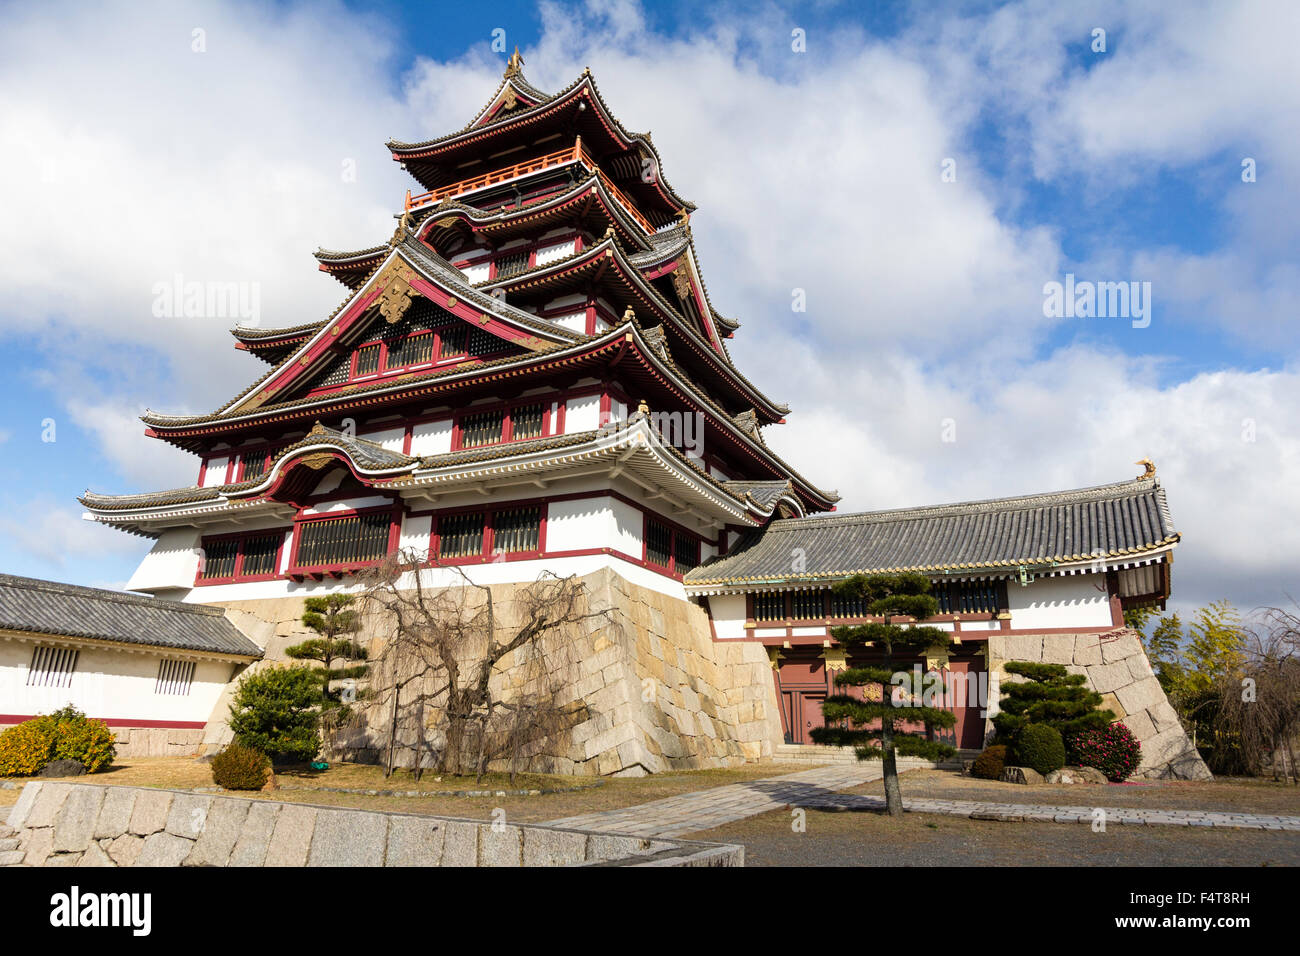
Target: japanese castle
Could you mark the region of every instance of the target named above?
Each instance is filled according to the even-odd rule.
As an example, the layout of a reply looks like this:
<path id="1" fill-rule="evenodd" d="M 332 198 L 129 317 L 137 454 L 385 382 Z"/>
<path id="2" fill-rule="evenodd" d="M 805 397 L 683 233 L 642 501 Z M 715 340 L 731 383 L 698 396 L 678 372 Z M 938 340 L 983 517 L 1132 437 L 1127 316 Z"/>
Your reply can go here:
<path id="1" fill-rule="evenodd" d="M 1165 602 L 1178 535 L 1153 466 L 1140 478 L 1079 490 L 898 510 L 840 514 L 836 497 L 769 448 L 764 430 L 785 425 L 790 409 L 742 375 L 727 348 L 741 324 L 714 308 L 690 225 L 696 207 L 669 185 L 651 135 L 630 131 L 613 115 L 588 70 L 557 94 L 546 94 L 525 80 L 517 52 L 493 96 L 463 129 L 434 139 L 386 144 L 412 180 L 390 238 L 355 251 L 317 251 L 318 266 L 345 289 L 334 312 L 283 328 L 234 328 L 235 346 L 265 365 L 263 372 L 208 415 L 144 415 L 147 434 L 194 456 L 193 485 L 143 494 L 84 494 L 88 517 L 154 543 L 127 586 L 161 600 L 220 608 L 263 651 L 231 669 L 278 660 L 285 644 L 299 638 L 302 597 L 357 588 L 356 573 L 401 547 L 428 555 L 430 581 L 453 586 L 458 564 L 475 582 L 508 587 L 547 572 L 580 576 L 626 615 L 628 636 L 601 650 L 601 667 L 572 688 L 593 714 L 553 766 L 574 773 L 633 773 L 761 759 L 807 746 L 836 671 L 855 662 L 830 638 L 829 627 L 863 619 L 864 609 L 832 596 L 831 584 L 855 572 L 916 570 L 932 578 L 952 645 L 917 660 L 926 667 L 985 681 L 1008 660 L 1058 661 L 1082 670 L 1144 744 L 1144 773 L 1198 775 L 1195 756 L 1123 617 L 1123 609 Z M 985 702 L 958 694 L 954 745 L 979 749 L 989 730 Z M 188 719 L 195 741 L 218 738 L 229 688 L 216 681 Z M 150 719 L 149 701 L 139 698 L 111 715 L 122 726 Z M 44 624 L 29 632 L 34 642 L 74 641 Z M 662 686 L 654 701 L 636 700 L 646 680 Z"/>

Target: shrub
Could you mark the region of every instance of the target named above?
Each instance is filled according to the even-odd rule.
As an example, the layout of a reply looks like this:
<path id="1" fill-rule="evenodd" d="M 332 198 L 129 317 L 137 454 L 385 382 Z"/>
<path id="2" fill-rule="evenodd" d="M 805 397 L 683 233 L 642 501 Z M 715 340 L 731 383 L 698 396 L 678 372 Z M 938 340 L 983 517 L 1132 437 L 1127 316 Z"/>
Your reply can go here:
<path id="1" fill-rule="evenodd" d="M 1023 677 L 1023 681 L 1005 681 L 1000 684 L 1001 699 L 998 713 L 992 718 L 998 737 L 1012 739 L 1028 724 L 1045 724 L 1053 727 L 1064 736 L 1071 733 L 1104 728 L 1114 716 L 1113 712 L 1098 709 L 1103 701 L 1101 695 L 1086 688 L 1083 674 L 1070 674 L 1062 664 L 1018 661 L 1009 661 L 1004 668 L 1008 674 Z"/>
<path id="2" fill-rule="evenodd" d="M 971 775 L 982 779 L 997 780 L 1001 778 L 1007 757 L 1007 747 L 1003 745 L 991 745 L 976 757 L 971 768 Z"/>
<path id="3" fill-rule="evenodd" d="M 54 744 L 52 728 L 38 718 L 10 727 L 0 734 L 0 776 L 33 776 L 39 773 L 50 760 Z"/>
<path id="4" fill-rule="evenodd" d="M 86 718 L 83 714 L 74 711 L 72 715 L 62 712 L 45 719 L 54 720 L 54 744 L 52 760 L 68 759 L 80 762 L 87 773 L 94 773 L 110 765 L 116 755 L 115 744 L 116 738 L 103 721 Z"/>
<path id="5" fill-rule="evenodd" d="M 267 668 L 247 675 L 240 681 L 233 699 L 229 724 L 238 742 L 277 760 L 307 762 L 319 752 L 321 742 L 316 729 L 318 716 L 316 710 L 322 699 L 320 680 L 310 667 Z"/>
<path id="6" fill-rule="evenodd" d="M 266 755 L 252 748 L 244 746 L 237 742 L 233 742 L 213 757 L 211 764 L 212 776 L 215 784 L 229 790 L 260 790 L 266 785 L 270 772 L 270 762 Z"/>
<path id="7" fill-rule="evenodd" d="M 1015 766 L 1029 767 L 1041 774 L 1046 774 L 1065 766 L 1065 749 L 1062 736 L 1055 728 L 1044 724 L 1026 724 L 1017 735 L 1013 746 Z"/>
<path id="8" fill-rule="evenodd" d="M 52 760 L 74 760 L 80 763 L 89 774 L 110 766 L 115 756 L 115 736 L 102 721 L 90 719 L 70 704 L 52 714 L 39 716 L 8 729 L 0 737 L 0 776 L 29 776 L 37 774 Z"/>
<path id="9" fill-rule="evenodd" d="M 1122 782 L 1135 772 L 1140 762 L 1141 754 L 1140 744 L 1124 724 L 1116 722 L 1101 730 L 1086 731 L 1071 735 L 1068 739 L 1068 757 L 1072 765 L 1096 768 L 1105 774 L 1108 779 L 1114 782 Z"/>

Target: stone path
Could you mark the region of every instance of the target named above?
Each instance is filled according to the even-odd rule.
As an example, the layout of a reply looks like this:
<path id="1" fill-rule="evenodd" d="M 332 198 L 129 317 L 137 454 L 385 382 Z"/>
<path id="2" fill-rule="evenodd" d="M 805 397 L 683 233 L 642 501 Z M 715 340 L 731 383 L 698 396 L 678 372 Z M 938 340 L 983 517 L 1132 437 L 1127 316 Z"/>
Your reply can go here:
<path id="1" fill-rule="evenodd" d="M 817 802 L 843 798 L 836 793 L 879 779 L 883 772 L 879 760 L 854 764 L 822 767 L 777 777 L 734 784 L 683 794 L 617 810 L 596 812 L 551 821 L 548 825 L 601 830 L 643 836 L 669 836 L 709 829 L 790 805 L 815 806 Z M 935 767 L 933 763 L 911 759 L 899 759 L 899 771 Z"/>
<path id="2" fill-rule="evenodd" d="M 838 793 L 880 778 L 883 770 L 877 760 L 856 765 L 824 767 L 788 775 L 703 790 L 617 810 L 599 812 L 550 821 L 550 825 L 594 829 L 646 837 L 669 837 L 702 831 L 789 806 L 828 810 L 881 809 L 884 805 L 883 797 Z M 1101 818 L 1108 824 L 1188 826 L 1245 829 L 1300 831 L 1300 817 L 1227 812 L 1001 803 L 904 797 L 906 811 L 1014 822 L 1092 823 Z M 935 766 L 920 760 L 899 760 L 899 772 Z"/>

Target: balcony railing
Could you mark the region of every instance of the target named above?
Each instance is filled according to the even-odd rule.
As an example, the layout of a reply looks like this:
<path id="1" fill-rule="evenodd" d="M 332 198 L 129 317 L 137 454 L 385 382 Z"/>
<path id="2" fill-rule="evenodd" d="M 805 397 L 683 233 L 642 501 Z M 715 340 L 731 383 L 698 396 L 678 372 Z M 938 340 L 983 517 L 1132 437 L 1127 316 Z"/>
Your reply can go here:
<path id="1" fill-rule="evenodd" d="M 579 162 L 597 175 L 603 187 L 648 234 L 654 234 L 655 228 L 623 192 L 603 172 L 578 140 L 574 146 L 522 162 L 414 196 L 407 190 L 404 210 L 409 211 L 447 199 L 511 181 L 535 172 Z"/>

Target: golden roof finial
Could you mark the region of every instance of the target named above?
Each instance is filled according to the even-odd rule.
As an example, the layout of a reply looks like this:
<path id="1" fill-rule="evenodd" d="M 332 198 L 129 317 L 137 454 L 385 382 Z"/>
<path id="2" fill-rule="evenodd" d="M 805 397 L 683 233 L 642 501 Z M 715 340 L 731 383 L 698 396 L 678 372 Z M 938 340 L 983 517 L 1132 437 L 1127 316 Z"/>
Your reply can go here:
<path id="1" fill-rule="evenodd" d="M 625 310 L 623 317 L 623 321 L 628 322 L 635 320 L 635 313 L 633 308 L 630 304 Z"/>
<path id="2" fill-rule="evenodd" d="M 643 415 L 648 415 L 650 410 L 648 404 L 645 399 L 641 399 L 639 403 L 637 411 Z"/>
<path id="3" fill-rule="evenodd" d="M 524 61 L 516 44 L 514 52 L 508 60 L 504 76 L 508 78 L 518 75 L 521 71 Z"/>
<path id="4" fill-rule="evenodd" d="M 688 210 L 684 207 L 676 212 L 676 216 L 679 220 L 680 224 L 689 228 L 690 214 Z"/>
<path id="5" fill-rule="evenodd" d="M 1145 469 L 1144 473 L 1138 476 L 1138 479 L 1146 479 L 1155 477 L 1156 473 L 1156 467 L 1150 459 L 1144 458 L 1135 462 L 1135 464 L 1143 465 Z"/>

